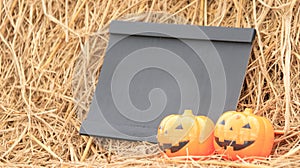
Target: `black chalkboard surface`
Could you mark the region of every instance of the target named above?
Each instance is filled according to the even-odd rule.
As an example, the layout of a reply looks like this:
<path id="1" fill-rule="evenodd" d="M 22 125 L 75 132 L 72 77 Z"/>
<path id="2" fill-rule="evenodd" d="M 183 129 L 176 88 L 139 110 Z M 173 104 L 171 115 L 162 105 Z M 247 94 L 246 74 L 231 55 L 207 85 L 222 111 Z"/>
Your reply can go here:
<path id="1" fill-rule="evenodd" d="M 113 21 L 110 25 L 110 38 L 100 76 L 88 115 L 81 125 L 80 134 L 131 140 L 156 142 L 156 131 L 161 120 L 166 116 L 172 114 L 180 114 L 186 109 L 192 109 L 195 115 L 205 115 L 216 121 L 224 111 L 236 109 L 237 104 L 246 70 L 253 40 L 255 36 L 255 30 L 246 28 L 204 27 L 188 25 L 166 24 L 135 22 Z"/>

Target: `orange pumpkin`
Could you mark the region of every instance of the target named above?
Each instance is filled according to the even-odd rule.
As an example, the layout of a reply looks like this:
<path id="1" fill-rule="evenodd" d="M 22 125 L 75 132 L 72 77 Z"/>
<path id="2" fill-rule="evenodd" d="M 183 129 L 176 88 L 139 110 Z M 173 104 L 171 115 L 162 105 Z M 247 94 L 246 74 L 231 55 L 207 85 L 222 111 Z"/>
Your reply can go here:
<path id="1" fill-rule="evenodd" d="M 212 154 L 214 151 L 213 139 L 213 135 L 214 123 L 208 118 L 204 116 L 194 116 L 191 110 L 185 110 L 182 115 L 170 115 L 166 117 L 162 120 L 158 129 L 157 136 L 159 147 L 166 155 L 170 157 L 179 156 L 203 156 Z"/>
<path id="2" fill-rule="evenodd" d="M 248 108 L 243 112 L 239 112 L 233 111 L 225 112 L 217 121 L 214 133 L 214 145 L 217 153 L 224 154 L 224 157 L 229 159 L 234 160 L 238 159 L 237 155 L 242 158 L 251 156 L 266 157 L 270 154 L 273 146 L 274 140 L 274 132 L 273 127 L 269 120 L 263 117 L 258 116 L 253 114 L 253 110 Z"/>

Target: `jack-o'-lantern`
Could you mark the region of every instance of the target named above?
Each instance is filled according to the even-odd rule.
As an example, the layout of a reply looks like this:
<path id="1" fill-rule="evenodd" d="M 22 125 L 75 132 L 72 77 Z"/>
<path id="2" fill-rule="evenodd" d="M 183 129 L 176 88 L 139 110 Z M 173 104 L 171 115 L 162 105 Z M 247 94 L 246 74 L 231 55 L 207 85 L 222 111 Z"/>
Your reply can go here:
<path id="1" fill-rule="evenodd" d="M 242 158 L 251 156 L 256 157 L 267 157 L 271 152 L 274 141 L 274 130 L 272 125 L 268 119 L 252 114 L 253 110 L 248 108 L 243 112 L 229 111 L 224 113 L 217 121 L 214 133 L 214 145 L 217 153 L 224 154 L 224 158 L 234 160 L 238 159 L 238 156 Z"/>
<path id="2" fill-rule="evenodd" d="M 202 116 L 194 116 L 191 110 L 185 110 L 182 115 L 170 115 L 164 118 L 161 122 L 158 129 L 157 138 L 159 147 L 166 155 L 170 157 L 179 156 L 204 156 L 212 154 L 214 151 L 213 138 L 213 134 L 214 124 L 208 117 Z"/>

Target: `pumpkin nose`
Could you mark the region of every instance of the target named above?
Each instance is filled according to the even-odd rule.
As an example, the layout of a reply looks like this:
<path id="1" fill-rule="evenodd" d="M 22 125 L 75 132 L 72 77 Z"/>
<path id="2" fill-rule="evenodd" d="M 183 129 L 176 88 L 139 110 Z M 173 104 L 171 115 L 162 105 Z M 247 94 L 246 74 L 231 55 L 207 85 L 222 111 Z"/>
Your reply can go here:
<path id="1" fill-rule="evenodd" d="M 242 117 L 240 115 L 236 115 L 236 119 L 240 119 Z"/>

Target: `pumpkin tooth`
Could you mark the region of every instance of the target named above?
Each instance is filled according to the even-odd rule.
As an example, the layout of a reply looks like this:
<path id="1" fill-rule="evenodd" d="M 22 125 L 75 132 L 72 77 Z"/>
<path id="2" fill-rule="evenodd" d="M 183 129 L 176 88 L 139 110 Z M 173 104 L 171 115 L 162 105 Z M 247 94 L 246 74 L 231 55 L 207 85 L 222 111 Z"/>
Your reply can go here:
<path id="1" fill-rule="evenodd" d="M 189 143 L 189 141 L 185 141 L 181 142 L 178 142 L 180 143 L 176 146 L 172 146 L 170 149 L 172 154 L 173 153 L 174 153 L 178 151 L 184 147 L 185 145 Z"/>
<path id="2" fill-rule="evenodd" d="M 224 137 L 219 137 L 219 141 L 222 142 L 226 141 L 225 140 Z"/>
<path id="3" fill-rule="evenodd" d="M 229 140 L 224 140 L 224 142 L 222 142 L 219 140 L 220 139 L 216 137 L 215 140 L 218 145 L 226 150 L 229 148 L 233 150 L 234 151 L 240 150 L 245 148 L 249 146 L 255 142 L 256 141 L 244 141 L 244 142 L 240 144 L 235 141 Z"/>
<path id="4" fill-rule="evenodd" d="M 243 143 L 244 145 L 244 140 L 242 140 L 246 137 L 238 137 L 240 138 L 236 138 L 236 144 L 242 145 Z"/>

